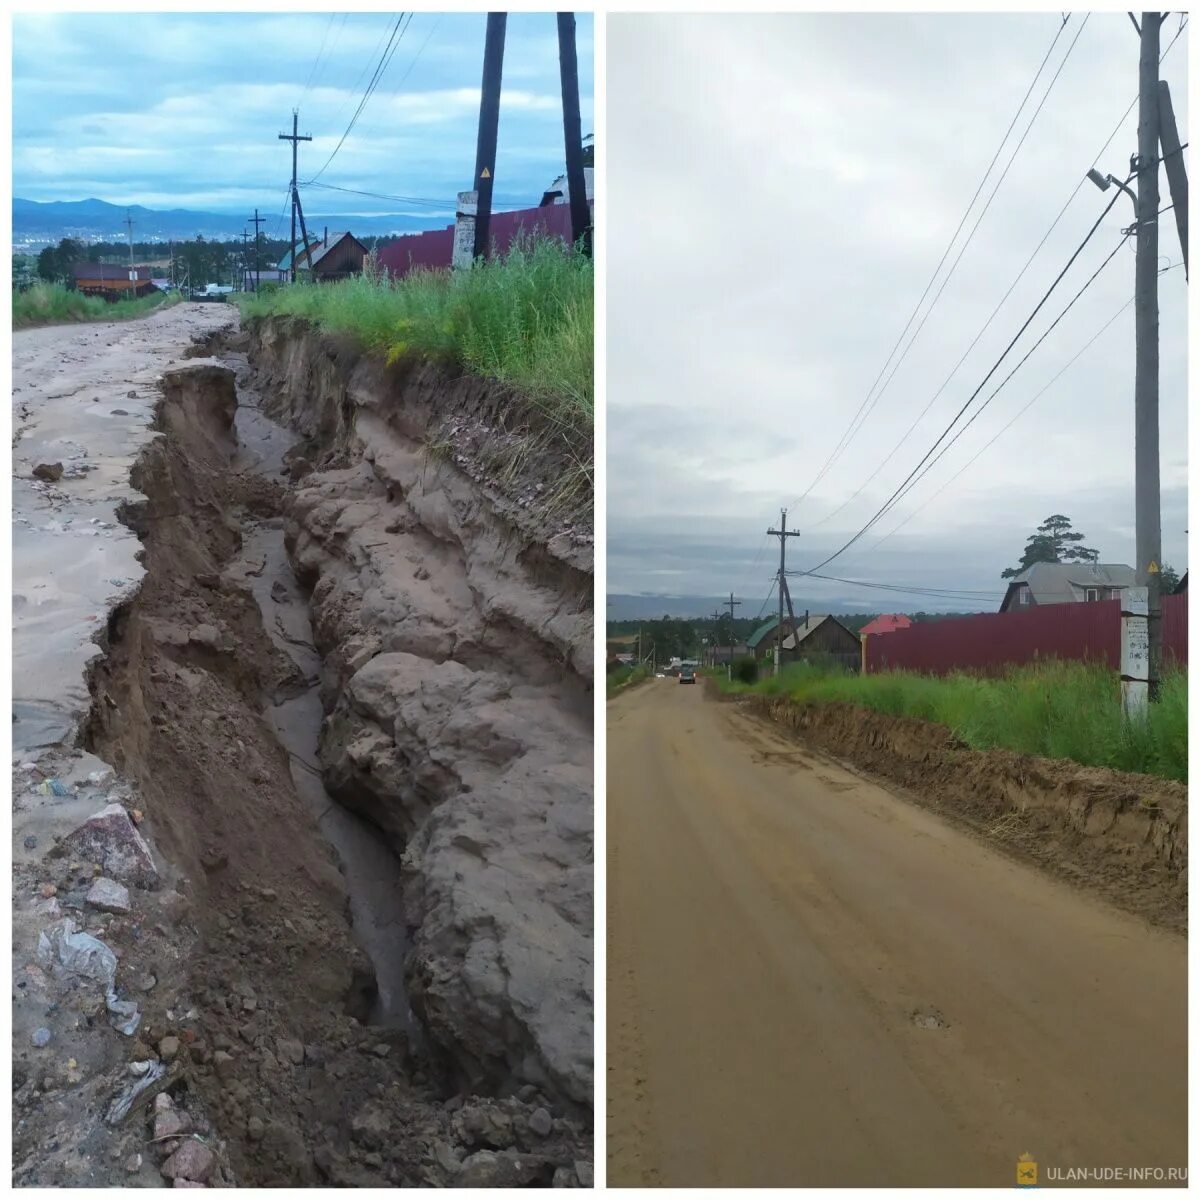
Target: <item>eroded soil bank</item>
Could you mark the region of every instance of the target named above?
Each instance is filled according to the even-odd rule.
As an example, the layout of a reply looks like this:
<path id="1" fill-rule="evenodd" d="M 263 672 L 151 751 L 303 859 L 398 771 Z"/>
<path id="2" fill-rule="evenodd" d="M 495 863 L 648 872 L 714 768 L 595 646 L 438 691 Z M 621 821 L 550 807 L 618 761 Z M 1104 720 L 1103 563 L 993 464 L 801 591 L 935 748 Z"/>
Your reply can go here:
<path id="1" fill-rule="evenodd" d="M 943 726 L 841 704 L 801 705 L 785 697 L 753 697 L 742 700 L 751 710 L 799 735 L 805 743 L 906 789 L 910 798 L 967 826 L 1019 856 L 1030 858 L 1072 882 L 1097 892 L 1120 907 L 1171 929 L 1187 928 L 1187 790 L 1184 785 L 1154 777 L 1080 766 L 1069 761 L 1037 758 L 1003 750 L 971 751 Z"/>
<path id="2" fill-rule="evenodd" d="M 152 979 L 135 1039 L 104 1028 L 104 1071 L 88 1086 L 98 1105 L 129 1062 L 161 1060 L 169 1071 L 121 1124 L 83 1136 L 65 1095 L 28 1070 L 16 1159 L 27 1183 L 79 1182 L 63 1155 L 90 1155 L 89 1183 L 120 1182 L 133 1153 L 156 1159 L 145 1100 L 166 1088 L 220 1160 L 209 1185 L 575 1185 L 591 1183 L 591 552 L 589 535 L 559 528 L 557 549 L 538 537 L 548 524 L 523 520 L 522 496 L 489 491 L 454 459 L 453 435 L 440 427 L 432 455 L 428 418 L 451 410 L 479 424 L 480 381 L 458 384 L 428 367 L 396 375 L 382 394 L 377 374 L 357 405 L 335 369 L 309 371 L 302 394 L 276 375 L 280 354 L 329 353 L 317 339 L 284 338 L 271 349 L 242 340 L 165 377 L 156 438 L 136 462 L 133 484 L 146 497 L 121 513 L 142 541 L 147 577 L 138 593 L 112 615 L 89 681 L 94 698 L 85 742 L 134 788 L 144 833 L 162 860 L 162 887 L 135 895 L 132 917 L 105 921 L 104 936 L 120 957 L 119 979 Z M 299 429 L 303 443 L 273 433 L 266 409 Z M 84 866 L 61 858 L 62 888 Z M 38 1151 L 53 1133 L 56 1155 Z"/>

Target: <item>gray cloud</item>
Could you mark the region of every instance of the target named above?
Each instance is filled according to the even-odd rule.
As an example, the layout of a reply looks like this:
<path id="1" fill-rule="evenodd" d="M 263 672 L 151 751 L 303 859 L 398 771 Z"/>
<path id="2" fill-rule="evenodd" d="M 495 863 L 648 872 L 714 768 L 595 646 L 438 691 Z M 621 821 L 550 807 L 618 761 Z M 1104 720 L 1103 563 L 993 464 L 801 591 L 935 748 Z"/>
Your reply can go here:
<path id="1" fill-rule="evenodd" d="M 1087 183 L 1072 193 L 1136 91 L 1137 43 L 1125 14 L 1093 14 L 937 307 L 846 453 L 798 508 L 798 502 L 861 405 L 920 295 L 1053 36 L 1058 16 L 807 15 L 779 16 L 614 16 L 609 19 L 608 62 L 608 587 L 613 592 L 764 594 L 775 551 L 763 534 L 785 504 L 804 534 L 788 551 L 797 565 L 812 565 L 854 534 L 912 469 L 979 382 L 1108 201 Z M 1133 561 L 1133 315 L 1129 311 L 965 472 L 922 508 L 1133 296 L 1133 253 L 1126 248 L 922 484 L 827 571 L 847 578 L 990 591 L 1048 512 L 1066 512 L 1107 560 Z M 1161 277 L 1163 556 L 1181 570 L 1186 566 L 1186 282 L 1178 269 Z M 1131 213 L 1122 198 L 996 380 L 1001 379 L 1120 239 Z M 934 397 L 1069 197 L 1067 211 L 992 324 L 941 392 Z M 1164 62 L 1185 141 L 1187 35 Z M 1134 112 L 1099 161 L 1120 174 L 1137 142 Z M 1065 29 L 1019 133 L 1084 18 L 1077 13 Z M 1181 259 L 1174 227 L 1167 217 L 1160 233 L 1163 261 Z M 883 596 L 808 580 L 806 588 L 845 599 Z"/>

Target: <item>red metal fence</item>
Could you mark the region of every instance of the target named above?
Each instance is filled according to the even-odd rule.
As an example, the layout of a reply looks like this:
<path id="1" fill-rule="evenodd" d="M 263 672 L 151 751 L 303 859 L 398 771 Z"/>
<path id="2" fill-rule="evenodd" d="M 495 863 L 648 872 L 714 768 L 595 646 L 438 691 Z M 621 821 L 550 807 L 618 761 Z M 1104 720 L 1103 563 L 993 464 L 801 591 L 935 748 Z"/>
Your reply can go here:
<path id="1" fill-rule="evenodd" d="M 899 669 L 935 674 L 961 670 L 989 673 L 1050 658 L 1094 661 L 1118 670 L 1120 651 L 1120 601 L 1048 605 L 1017 612 L 974 615 L 917 623 L 905 629 L 867 637 L 864 654 L 864 669 L 869 672 Z M 1163 645 L 1165 662 L 1187 663 L 1187 593 L 1163 597 Z"/>
<path id="2" fill-rule="evenodd" d="M 504 255 L 519 236 L 536 236 L 558 238 L 567 243 L 573 239 L 569 206 L 564 204 L 491 214 L 489 231 L 494 253 Z M 454 225 L 445 228 L 401 237 L 378 250 L 378 262 L 394 277 L 401 277 L 418 268 L 445 269 L 451 267 Z"/>

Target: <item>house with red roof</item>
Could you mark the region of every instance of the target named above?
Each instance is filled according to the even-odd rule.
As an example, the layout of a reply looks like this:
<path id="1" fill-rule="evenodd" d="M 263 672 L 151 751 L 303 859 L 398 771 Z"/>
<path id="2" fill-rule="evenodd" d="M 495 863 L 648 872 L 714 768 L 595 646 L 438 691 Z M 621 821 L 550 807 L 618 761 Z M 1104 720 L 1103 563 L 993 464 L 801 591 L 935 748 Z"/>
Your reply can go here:
<path id="1" fill-rule="evenodd" d="M 901 614 L 884 614 L 875 618 L 861 629 L 860 636 L 887 633 L 910 627 L 913 623 L 908 616 Z"/>

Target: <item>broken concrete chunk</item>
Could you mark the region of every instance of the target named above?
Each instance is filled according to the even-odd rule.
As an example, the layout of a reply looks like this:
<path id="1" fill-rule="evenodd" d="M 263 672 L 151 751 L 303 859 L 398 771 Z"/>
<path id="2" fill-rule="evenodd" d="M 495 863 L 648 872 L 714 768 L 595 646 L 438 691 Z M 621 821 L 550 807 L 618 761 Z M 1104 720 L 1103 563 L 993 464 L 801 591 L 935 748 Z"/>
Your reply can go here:
<path id="1" fill-rule="evenodd" d="M 121 881 L 148 888 L 157 886 L 159 878 L 148 845 L 137 830 L 125 809 L 120 804 L 111 804 L 90 818 L 63 841 L 63 849 L 69 855 L 99 864 L 107 875 Z"/>
<path id="2" fill-rule="evenodd" d="M 201 1183 L 205 1182 L 211 1174 L 216 1162 L 213 1152 L 199 1140 L 192 1138 L 186 1141 L 166 1160 L 161 1169 L 163 1176 L 176 1180 L 185 1180 Z"/>
<path id="3" fill-rule="evenodd" d="M 129 892 L 126 887 L 105 876 L 96 879 L 86 896 L 86 903 L 101 911 L 117 914 L 128 914 L 131 910 Z"/>

